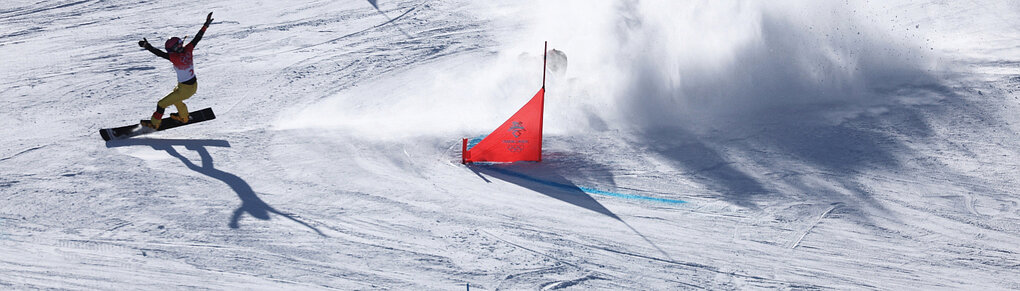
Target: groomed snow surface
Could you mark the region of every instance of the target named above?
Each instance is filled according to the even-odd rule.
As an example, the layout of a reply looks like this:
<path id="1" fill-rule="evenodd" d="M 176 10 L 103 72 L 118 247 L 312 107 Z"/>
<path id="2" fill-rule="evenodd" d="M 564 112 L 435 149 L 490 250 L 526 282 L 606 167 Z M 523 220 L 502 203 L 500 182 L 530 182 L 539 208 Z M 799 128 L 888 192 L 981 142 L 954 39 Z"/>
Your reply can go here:
<path id="1" fill-rule="evenodd" d="M 0 289 L 321 289 L 476 290 L 521 289 L 673 290 L 678 289 L 1020 289 L 1020 4 L 1014 1 L 385 1 L 239 1 L 6 0 L 0 4 L 0 121 Z M 218 119 L 122 141 L 103 143 L 97 131 L 146 119 L 175 82 L 170 64 L 136 46 L 143 37 L 158 45 L 171 36 L 194 35 L 210 10 L 215 20 L 195 52 L 198 93 L 186 102 L 194 110 L 212 106 Z M 541 88 L 542 41 L 558 51 L 548 72 L 544 162 L 464 166 L 458 162 L 461 139 L 487 134 Z"/>

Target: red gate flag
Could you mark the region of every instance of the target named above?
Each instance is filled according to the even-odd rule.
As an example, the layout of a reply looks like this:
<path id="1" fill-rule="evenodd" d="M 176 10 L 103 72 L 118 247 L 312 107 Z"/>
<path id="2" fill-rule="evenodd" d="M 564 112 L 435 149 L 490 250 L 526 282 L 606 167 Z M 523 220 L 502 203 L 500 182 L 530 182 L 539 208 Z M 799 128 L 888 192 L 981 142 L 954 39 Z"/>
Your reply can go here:
<path id="1" fill-rule="evenodd" d="M 472 148 L 467 149 L 467 139 L 463 139 L 462 152 L 462 163 L 485 162 L 541 161 L 545 84 L 545 73 L 543 67 L 543 86 L 533 97 L 533 98 L 506 121 Z"/>
<path id="2" fill-rule="evenodd" d="M 543 116 L 544 106 L 544 88 L 541 88 L 533 98 L 516 113 L 471 149 L 463 152 L 463 163 L 480 162 L 505 162 L 528 161 L 541 161 Z"/>

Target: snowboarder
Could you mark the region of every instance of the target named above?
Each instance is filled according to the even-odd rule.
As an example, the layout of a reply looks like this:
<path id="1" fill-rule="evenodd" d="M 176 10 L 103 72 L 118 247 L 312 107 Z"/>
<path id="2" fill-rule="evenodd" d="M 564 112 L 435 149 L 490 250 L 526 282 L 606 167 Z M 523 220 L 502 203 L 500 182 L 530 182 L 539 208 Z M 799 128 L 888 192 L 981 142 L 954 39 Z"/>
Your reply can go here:
<path id="1" fill-rule="evenodd" d="M 210 12 L 204 24 L 192 41 L 185 45 L 183 39 L 176 37 L 172 37 L 165 42 L 165 52 L 151 46 L 145 37 L 137 44 L 158 56 L 168 60 L 172 63 L 176 72 L 178 84 L 171 93 L 158 101 L 156 110 L 153 114 L 149 123 L 143 120 L 142 124 L 155 129 L 159 129 L 164 111 L 167 106 L 174 105 L 179 113 L 170 117 L 182 123 L 187 123 L 189 119 L 188 107 L 182 102 L 191 97 L 197 90 L 197 79 L 194 71 L 193 50 L 202 37 L 212 21 L 212 12 Z"/>

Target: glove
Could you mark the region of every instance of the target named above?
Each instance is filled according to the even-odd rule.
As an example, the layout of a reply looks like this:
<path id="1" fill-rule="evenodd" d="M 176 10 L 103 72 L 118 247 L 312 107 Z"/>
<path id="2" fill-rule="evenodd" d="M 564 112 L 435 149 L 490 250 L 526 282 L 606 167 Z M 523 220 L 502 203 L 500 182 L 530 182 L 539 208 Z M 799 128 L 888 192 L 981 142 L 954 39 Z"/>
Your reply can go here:
<path id="1" fill-rule="evenodd" d="M 145 38 L 142 38 L 144 39 L 138 42 L 139 47 L 143 47 L 143 48 L 149 45 L 149 44 Z"/>
<path id="2" fill-rule="evenodd" d="M 208 27 L 211 23 L 213 20 L 212 16 L 212 12 L 210 12 L 207 16 L 207 18 L 204 24 L 205 27 Z"/>

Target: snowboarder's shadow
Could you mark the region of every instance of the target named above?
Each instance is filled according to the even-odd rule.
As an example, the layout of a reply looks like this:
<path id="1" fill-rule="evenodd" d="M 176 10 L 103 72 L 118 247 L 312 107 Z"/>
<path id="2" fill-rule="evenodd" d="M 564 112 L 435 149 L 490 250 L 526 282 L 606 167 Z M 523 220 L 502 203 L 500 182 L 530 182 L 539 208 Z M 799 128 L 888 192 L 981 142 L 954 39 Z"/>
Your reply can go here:
<path id="1" fill-rule="evenodd" d="M 234 211 L 228 226 L 235 229 L 239 228 L 239 222 L 244 212 L 260 220 L 270 220 L 270 213 L 279 215 L 298 223 L 314 231 L 321 236 L 326 236 L 320 230 L 288 214 L 275 209 L 259 198 L 248 183 L 236 175 L 216 169 L 213 164 L 213 160 L 206 147 L 231 147 L 227 140 L 187 140 L 165 139 L 126 139 L 107 143 L 107 147 L 118 147 L 140 145 L 149 146 L 156 150 L 166 151 L 170 155 L 178 159 L 190 169 L 225 183 L 236 193 L 242 202 L 241 206 Z M 183 146 L 198 153 L 201 159 L 201 165 L 197 165 L 177 151 L 173 146 Z"/>

